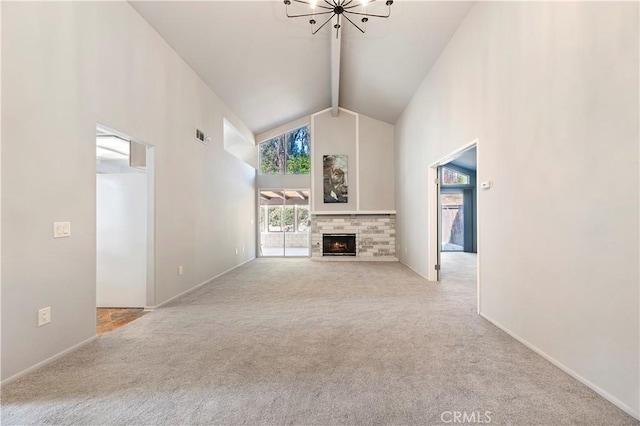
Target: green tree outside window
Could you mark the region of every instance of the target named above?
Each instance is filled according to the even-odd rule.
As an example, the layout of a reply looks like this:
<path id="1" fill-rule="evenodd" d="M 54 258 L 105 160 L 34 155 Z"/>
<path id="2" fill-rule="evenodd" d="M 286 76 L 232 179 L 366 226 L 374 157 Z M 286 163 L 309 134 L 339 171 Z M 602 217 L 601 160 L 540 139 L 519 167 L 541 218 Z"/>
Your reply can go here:
<path id="1" fill-rule="evenodd" d="M 294 174 L 298 175 L 309 174 L 311 166 L 310 159 L 310 136 L 308 126 L 305 126 L 271 139 L 260 144 L 260 167 L 259 169 L 261 174 Z"/>

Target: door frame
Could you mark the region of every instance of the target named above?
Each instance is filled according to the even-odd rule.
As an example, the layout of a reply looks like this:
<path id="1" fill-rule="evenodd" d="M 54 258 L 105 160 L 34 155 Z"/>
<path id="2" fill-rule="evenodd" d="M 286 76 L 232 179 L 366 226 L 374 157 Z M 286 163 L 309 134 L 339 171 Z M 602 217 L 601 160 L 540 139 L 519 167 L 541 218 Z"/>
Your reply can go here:
<path id="1" fill-rule="evenodd" d="M 156 214 L 156 204 L 155 200 L 156 190 L 155 163 L 155 146 L 149 143 L 129 135 L 103 123 L 98 121 L 95 125 L 95 130 L 100 129 L 141 145 L 146 146 L 146 165 L 147 187 L 147 226 L 146 230 L 147 236 L 146 284 L 146 303 L 143 309 L 153 309 L 156 305 L 156 278 L 155 274 L 156 246 L 156 228 L 155 224 Z M 94 191 L 94 199 L 98 194 Z M 96 142 L 94 138 L 93 142 L 94 146 Z"/>
<path id="2" fill-rule="evenodd" d="M 441 250 L 439 238 L 440 230 L 440 199 L 439 168 L 444 165 L 450 162 L 465 152 L 476 147 L 476 160 L 477 164 L 476 177 L 476 193 L 477 193 L 479 172 L 481 167 L 480 158 L 480 148 L 479 139 L 475 139 L 452 152 L 451 152 L 431 164 L 428 170 L 428 178 L 429 186 L 427 207 L 427 220 L 429 240 L 428 260 L 428 274 L 427 279 L 430 281 L 440 281 L 440 273 L 439 269 Z M 481 253 L 480 244 L 481 238 L 480 203 L 480 197 L 476 194 L 476 200 L 475 211 L 477 227 L 476 231 L 477 235 L 477 312 L 480 313 L 481 309 L 481 302 L 480 259 Z"/>

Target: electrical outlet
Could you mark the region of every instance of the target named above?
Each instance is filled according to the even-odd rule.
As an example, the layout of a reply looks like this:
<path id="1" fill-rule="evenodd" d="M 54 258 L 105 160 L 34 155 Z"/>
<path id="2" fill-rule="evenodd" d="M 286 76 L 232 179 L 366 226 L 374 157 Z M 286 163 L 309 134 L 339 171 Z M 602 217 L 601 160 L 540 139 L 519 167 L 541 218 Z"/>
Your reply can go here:
<path id="1" fill-rule="evenodd" d="M 237 247 L 235 250 L 235 254 L 238 255 L 238 250 Z"/>
<path id="2" fill-rule="evenodd" d="M 178 266 L 178 274 L 179 276 L 183 275 L 184 271 L 184 269 L 183 265 L 179 265 L 181 266 Z"/>
<path id="3" fill-rule="evenodd" d="M 50 307 L 46 307 L 38 310 L 38 326 L 42 326 L 51 322 L 51 309 Z"/>
<path id="4" fill-rule="evenodd" d="M 245 247 L 243 245 L 242 247 L 242 253 L 246 252 L 245 251 Z"/>

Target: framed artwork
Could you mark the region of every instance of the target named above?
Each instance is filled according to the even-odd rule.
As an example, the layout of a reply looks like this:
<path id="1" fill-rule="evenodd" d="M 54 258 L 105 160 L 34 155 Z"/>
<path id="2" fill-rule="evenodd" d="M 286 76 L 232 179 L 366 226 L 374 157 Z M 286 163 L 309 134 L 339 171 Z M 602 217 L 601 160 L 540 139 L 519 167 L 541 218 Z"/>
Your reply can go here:
<path id="1" fill-rule="evenodd" d="M 348 203 L 348 159 L 347 155 L 323 155 L 323 183 L 324 203 Z"/>

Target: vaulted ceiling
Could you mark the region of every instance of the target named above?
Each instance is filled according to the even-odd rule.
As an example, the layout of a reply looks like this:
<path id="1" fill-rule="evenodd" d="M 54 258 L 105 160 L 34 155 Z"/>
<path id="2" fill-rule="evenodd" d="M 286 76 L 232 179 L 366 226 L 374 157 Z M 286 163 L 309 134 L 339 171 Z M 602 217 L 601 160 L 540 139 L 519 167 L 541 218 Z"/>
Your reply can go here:
<path id="1" fill-rule="evenodd" d="M 132 5 L 184 60 L 243 121 L 255 134 L 331 106 L 330 48 L 332 32 L 329 26 L 312 36 L 306 18 L 287 19 L 282 1 L 132 1 Z M 394 2 L 389 19 L 370 19 L 366 34 L 362 34 L 348 24 L 343 25 L 340 76 L 339 106 L 394 124 L 470 8 L 471 2 L 447 1 L 399 1 Z"/>

